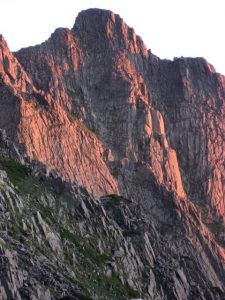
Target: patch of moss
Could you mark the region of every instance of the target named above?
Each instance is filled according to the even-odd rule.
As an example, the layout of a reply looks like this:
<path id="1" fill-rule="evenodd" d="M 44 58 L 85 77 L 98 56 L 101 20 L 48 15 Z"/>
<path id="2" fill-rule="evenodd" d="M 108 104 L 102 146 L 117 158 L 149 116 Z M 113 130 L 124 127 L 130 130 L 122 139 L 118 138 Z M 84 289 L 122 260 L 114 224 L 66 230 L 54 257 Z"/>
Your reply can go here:
<path id="1" fill-rule="evenodd" d="M 67 265 L 73 265 L 73 259 L 71 255 L 70 255 L 68 251 L 64 251 L 64 260 Z"/>
<path id="2" fill-rule="evenodd" d="M 15 235 L 19 234 L 18 235 L 20 234 L 22 230 L 21 226 L 16 223 L 13 223 L 12 227 L 12 231 Z"/>
<path id="3" fill-rule="evenodd" d="M 12 222 L 11 226 L 10 231 L 9 231 L 14 238 L 19 239 L 23 237 L 21 236 L 25 234 L 25 233 L 19 221 L 20 220 L 14 220 L 16 219 L 12 220 Z"/>
<path id="4" fill-rule="evenodd" d="M 83 252 L 83 254 L 87 257 L 93 262 L 97 264 L 101 264 L 105 262 L 105 261 L 110 258 L 105 254 L 102 254 L 98 253 L 95 249 L 87 248 L 89 247 L 84 247 Z"/>
<path id="5" fill-rule="evenodd" d="M 133 289 L 129 287 L 127 288 L 128 294 L 129 296 L 133 298 L 140 298 L 141 297 L 139 292 L 138 291 Z"/>
<path id="6" fill-rule="evenodd" d="M 41 193 L 45 188 L 44 184 L 41 183 L 36 179 L 30 176 L 28 168 L 20 163 L 14 160 L 0 160 L 0 167 L 4 170 L 5 170 L 8 176 L 10 181 L 16 186 L 18 194 L 22 196 L 32 195 L 32 199 L 33 198 L 40 195 Z"/>
<path id="7" fill-rule="evenodd" d="M 75 234 L 70 231 L 66 229 L 61 229 L 61 237 L 64 239 L 66 239 L 73 243 L 77 248 L 80 248 L 81 246 L 78 238 Z"/>
<path id="8" fill-rule="evenodd" d="M 105 294 L 107 298 L 119 300 L 130 299 L 128 298 L 133 297 L 137 298 L 140 297 L 140 293 L 125 285 L 124 286 L 118 276 L 114 273 L 111 277 L 109 277 L 103 274 L 100 274 L 95 277 L 96 279 L 95 281 L 90 284 L 94 286 L 92 286 L 94 291 L 101 296 Z"/>
<path id="9" fill-rule="evenodd" d="M 109 257 L 107 255 L 103 254 L 101 254 L 94 249 L 89 247 L 83 243 L 81 241 L 79 237 L 70 231 L 66 229 L 62 229 L 61 232 L 61 237 L 68 240 L 76 246 L 76 247 L 85 257 L 90 259 L 93 263 L 98 264 L 104 263 Z"/>
<path id="10" fill-rule="evenodd" d="M 6 172 L 11 182 L 16 185 L 19 183 L 27 177 L 28 177 L 28 169 L 23 165 L 16 161 L 12 160 L 0 160 L 0 165 Z"/>
<path id="11" fill-rule="evenodd" d="M 43 218 L 44 219 L 48 221 L 51 220 L 49 221 L 54 221 L 53 212 L 51 208 L 47 207 L 42 207 L 40 211 L 41 215 Z"/>

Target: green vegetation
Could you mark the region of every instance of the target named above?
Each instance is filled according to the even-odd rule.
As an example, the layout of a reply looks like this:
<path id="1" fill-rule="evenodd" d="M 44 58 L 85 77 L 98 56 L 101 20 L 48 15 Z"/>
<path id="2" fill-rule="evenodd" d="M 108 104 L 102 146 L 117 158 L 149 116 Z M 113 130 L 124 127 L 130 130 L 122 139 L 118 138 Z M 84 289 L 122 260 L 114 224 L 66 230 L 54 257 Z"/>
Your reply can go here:
<path id="1" fill-rule="evenodd" d="M 122 284 L 121 280 L 119 278 L 115 273 L 110 277 L 107 276 L 101 273 L 99 274 L 94 274 L 94 279 L 93 277 L 87 278 L 85 278 L 85 286 L 89 286 L 91 290 L 98 294 L 102 296 L 106 295 L 108 299 L 114 299 L 121 300 L 128 299 L 132 297 L 136 298 L 140 297 L 140 293 L 137 291 L 127 286 Z"/>
<path id="2" fill-rule="evenodd" d="M 128 287 L 127 289 L 128 293 L 129 296 L 135 298 L 140 298 L 141 296 L 140 297 L 140 292 L 137 291 L 132 289 L 133 288 Z"/>
<path id="3" fill-rule="evenodd" d="M 29 171 L 27 167 L 18 162 L 14 160 L 0 160 L 0 167 L 4 170 L 5 170 L 9 178 L 9 179 L 17 189 L 18 194 L 21 196 L 25 196 L 30 195 L 35 196 L 40 195 L 40 191 L 42 191 L 44 187 L 44 186 L 40 185 L 42 184 L 35 179 L 30 176 L 29 175 Z"/>
<path id="4" fill-rule="evenodd" d="M 64 239 L 66 239 L 71 242 L 78 248 L 80 247 L 80 243 L 76 235 L 69 231 L 70 230 L 65 229 L 61 229 L 61 237 Z"/>
<path id="5" fill-rule="evenodd" d="M 64 260 L 67 265 L 73 265 L 73 259 L 71 255 L 70 255 L 68 251 L 65 250 L 64 253 Z"/>
<path id="6" fill-rule="evenodd" d="M 34 255 L 44 254 L 52 264 L 51 266 L 54 270 L 62 272 L 59 265 L 56 262 L 58 258 L 57 253 L 53 252 L 50 247 L 45 235 L 41 234 L 37 236 L 31 234 L 30 230 L 23 231 L 23 221 L 27 216 L 28 220 L 32 226 L 32 222 L 26 214 L 27 209 L 31 210 L 31 216 L 35 216 L 38 210 L 53 232 L 60 233 L 62 244 L 64 266 L 67 265 L 63 270 L 65 276 L 74 281 L 81 289 L 83 294 L 79 294 L 79 298 L 85 300 L 94 300 L 88 295 L 93 295 L 93 299 L 97 295 L 103 299 L 114 299 L 121 300 L 141 297 L 138 292 L 123 284 L 117 274 L 113 273 L 110 277 L 105 274 L 108 269 L 106 262 L 110 259 L 111 255 L 109 250 L 108 254 L 100 254 L 96 246 L 99 238 L 104 239 L 100 232 L 94 233 L 88 238 L 83 238 L 80 233 L 76 229 L 75 222 L 81 222 L 85 225 L 93 227 L 98 224 L 98 219 L 95 215 L 91 220 L 84 220 L 77 216 L 68 215 L 66 221 L 65 218 L 60 218 L 57 212 L 57 201 L 61 201 L 55 194 L 56 204 L 55 208 L 44 205 L 40 196 L 51 191 L 50 187 L 47 183 L 41 182 L 31 176 L 29 170 L 21 164 L 12 160 L 0 160 L 0 167 L 6 171 L 9 179 L 14 185 L 23 202 L 22 208 L 19 211 L 9 208 L 12 215 L 10 226 L 10 233 L 15 239 L 19 240 L 25 244 L 32 245 Z M 119 195 L 111 195 L 107 197 L 106 207 L 110 209 L 128 201 Z M 20 259 L 20 264 L 24 264 L 23 268 L 28 268 L 30 262 L 24 262 Z M 114 241 L 107 237 L 110 249 Z M 76 272 L 76 279 L 71 275 L 68 270 Z M 136 234 L 135 232 L 127 231 L 128 235 Z M 73 261 L 73 252 L 76 257 L 76 261 Z M 10 197 L 15 199 L 15 195 L 11 194 Z M 53 289 L 55 294 L 58 290 Z"/>
<path id="7" fill-rule="evenodd" d="M 83 252 L 83 254 L 95 263 L 98 264 L 105 263 L 106 260 L 110 258 L 105 254 L 101 254 L 94 249 L 92 248 L 84 247 Z"/>
<path id="8" fill-rule="evenodd" d="M 76 246 L 76 247 L 79 251 L 81 253 L 87 258 L 91 260 L 94 263 L 98 265 L 104 263 L 108 258 L 108 256 L 104 254 L 101 254 L 98 252 L 93 248 L 91 248 L 84 244 L 78 236 L 66 229 L 62 229 L 61 232 L 61 237 L 68 240 Z"/>
<path id="9" fill-rule="evenodd" d="M 104 275 L 104 264 L 109 258 L 107 255 L 101 254 L 86 244 L 84 242 L 77 234 L 73 233 L 67 229 L 61 229 L 61 237 L 71 242 L 77 248 L 78 252 L 83 255 L 82 262 L 79 266 L 79 273 L 76 274 L 80 283 L 79 283 L 83 291 L 86 291 L 86 294 L 92 294 L 101 295 L 101 297 L 106 297 L 112 299 L 122 300 L 132 298 L 132 297 L 136 298 L 140 297 L 140 293 L 137 291 L 123 284 L 119 278 L 115 273 L 110 276 Z M 73 261 L 72 256 L 66 248 L 64 251 L 64 259 L 65 263 L 69 266 L 73 266 Z M 82 299 L 92 299 L 87 296 L 82 296 L 85 298 L 79 297 Z"/>
<path id="10" fill-rule="evenodd" d="M 107 196 L 107 201 L 104 205 L 106 209 L 111 209 L 115 208 L 115 207 L 120 205 L 126 203 L 126 199 L 119 195 L 113 194 L 111 194 Z"/>
<path id="11" fill-rule="evenodd" d="M 41 215 L 44 220 L 50 222 L 48 221 L 56 222 L 54 221 L 53 210 L 51 208 L 47 207 L 42 207 L 40 210 Z"/>
<path id="12" fill-rule="evenodd" d="M 68 240 L 75 245 L 79 253 L 81 253 L 83 257 L 79 259 L 81 259 L 79 266 L 79 272 L 76 272 L 77 280 L 78 278 L 79 285 L 86 295 L 84 295 L 79 295 L 79 299 L 89 300 L 93 299 L 87 295 L 98 295 L 105 298 L 121 300 L 127 299 L 132 296 L 139 294 L 133 290 L 128 287 L 123 285 L 119 278 L 114 274 L 109 277 L 104 274 L 104 264 L 108 256 L 99 254 L 96 250 L 89 247 L 86 244 L 82 243 L 81 239 L 75 234 L 64 228 L 61 232 L 61 237 Z M 65 263 L 69 266 L 73 266 L 73 261 L 72 256 L 66 248 L 64 251 L 64 259 Z"/>
<path id="13" fill-rule="evenodd" d="M 11 231 L 11 232 L 14 237 L 20 237 L 23 232 L 22 226 L 19 224 L 18 223 L 15 219 L 12 224 Z"/>
<path id="14" fill-rule="evenodd" d="M 18 162 L 13 160 L 0 160 L 0 165 L 2 168 L 2 169 L 6 171 L 9 178 L 12 183 L 16 185 L 18 184 L 28 176 L 28 172 L 27 168 Z"/>
<path id="15" fill-rule="evenodd" d="M 6 171 L 7 174 L 10 181 L 12 182 L 16 189 L 18 194 L 23 197 L 27 197 L 28 200 L 29 198 L 29 204 L 38 208 L 37 205 L 36 199 L 42 194 L 48 191 L 49 192 L 50 191 L 49 186 L 49 184 L 45 182 L 41 182 L 37 179 L 31 176 L 28 168 L 20 163 L 14 160 L 10 159 L 4 159 L 0 160 L 0 168 Z"/>

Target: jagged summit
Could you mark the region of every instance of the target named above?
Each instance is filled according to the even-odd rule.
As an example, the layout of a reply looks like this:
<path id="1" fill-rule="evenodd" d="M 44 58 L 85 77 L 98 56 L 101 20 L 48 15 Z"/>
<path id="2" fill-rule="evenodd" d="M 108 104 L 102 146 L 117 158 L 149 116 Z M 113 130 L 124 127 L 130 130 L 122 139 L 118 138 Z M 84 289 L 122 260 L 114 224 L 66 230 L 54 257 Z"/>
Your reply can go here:
<path id="1" fill-rule="evenodd" d="M 45 299 L 56 299 L 58 294 L 64 297 L 67 289 L 79 299 L 80 289 L 95 299 L 128 299 L 141 297 L 147 300 L 157 299 L 194 300 L 222 300 L 225 295 L 225 255 L 224 226 L 225 220 L 224 175 L 224 120 L 225 78 L 215 72 L 214 68 L 202 58 L 180 58 L 173 61 L 160 59 L 148 52 L 141 39 L 123 21 L 118 15 L 106 10 L 90 9 L 79 14 L 72 29 L 58 28 L 47 41 L 37 46 L 22 49 L 12 54 L 6 45 L 0 49 L 0 127 L 11 142 L 0 140 L 2 167 L 10 177 L 12 166 L 19 168 L 23 183 L 34 182 L 40 191 L 43 180 L 50 189 L 41 192 L 29 190 L 20 196 L 16 186 L 11 186 L 10 180 L 2 173 L 2 183 L 6 190 L 14 189 L 8 198 L 2 190 L 2 207 L 9 209 L 7 202 L 13 203 L 9 214 L 22 232 L 28 255 L 33 247 L 38 253 L 33 264 L 26 256 L 24 262 L 18 265 L 12 258 L 7 274 L 17 274 L 21 268 L 31 274 L 35 295 L 45 295 Z M 25 276 L 18 282 L 8 276 L 3 286 L 4 291 L 9 291 L 14 286 L 16 300 L 24 296 L 21 291 L 26 284 Z M 11 247 L 20 253 L 22 245 L 7 229 L 6 235 L 0 233 L 0 237 L 10 242 Z M 32 269 L 34 264 L 43 264 L 44 258 L 48 277 L 42 284 L 41 268 Z M 22 149 L 19 157 L 8 154 L 8 144 Z M 29 172 L 15 164 L 14 160 L 24 163 Z M 21 214 L 18 220 L 14 206 L 20 207 Z M 4 246 L 0 251 L 6 257 L 10 257 Z M 30 229 L 32 233 L 31 238 L 25 236 Z M 26 288 L 28 295 L 33 295 L 30 289 Z M 10 299 L 12 295 L 8 293 L 4 299 Z M 38 245 L 33 242 L 36 233 Z M 84 285 L 79 281 L 84 277 Z M 46 253 L 41 254 L 42 247 Z M 91 268 L 85 269 L 86 264 Z"/>
<path id="2" fill-rule="evenodd" d="M 96 8 L 89 8 L 91 9 L 84 10 L 79 13 L 75 20 L 75 23 L 72 30 L 76 30 L 78 29 L 79 31 L 84 30 L 84 31 L 93 29 L 93 31 L 99 31 L 99 30 L 103 32 L 106 28 L 109 23 L 115 23 L 119 25 L 123 24 L 124 22 L 120 16 L 109 10 L 102 9 Z M 85 25 L 88 26 L 85 30 Z"/>
<path id="3" fill-rule="evenodd" d="M 133 53 L 137 53 L 141 52 L 143 55 L 147 55 L 147 50 L 141 38 L 135 34 L 134 30 L 126 25 L 126 24 L 120 17 L 120 16 L 108 10 L 96 9 L 89 9 L 79 13 L 76 19 L 74 26 L 72 30 L 75 36 L 78 35 L 81 40 L 88 51 L 95 49 L 95 51 L 108 51 L 111 47 L 118 50 L 126 49 Z"/>
<path id="4" fill-rule="evenodd" d="M 117 14 L 116 14 L 110 10 L 106 9 L 96 8 L 88 8 L 90 9 L 82 10 L 82 11 L 78 13 L 78 15 L 75 20 L 75 24 L 79 18 L 90 18 L 94 16 L 95 16 L 98 18 L 98 22 L 101 19 L 108 19 L 115 18 L 115 16 L 121 19 L 119 15 Z"/>

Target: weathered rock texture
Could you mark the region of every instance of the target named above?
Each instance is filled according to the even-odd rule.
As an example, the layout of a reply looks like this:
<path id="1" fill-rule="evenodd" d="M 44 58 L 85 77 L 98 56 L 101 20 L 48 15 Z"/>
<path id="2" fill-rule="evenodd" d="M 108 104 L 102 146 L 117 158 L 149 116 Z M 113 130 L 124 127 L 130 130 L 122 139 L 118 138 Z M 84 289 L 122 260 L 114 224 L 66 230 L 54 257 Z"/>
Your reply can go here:
<path id="1" fill-rule="evenodd" d="M 1 37 L 1 51 L 0 64 L 1 86 L 0 94 L 1 100 L 1 108 L 0 127 L 6 129 L 8 135 L 17 139 L 19 143 L 23 144 L 26 152 L 29 156 L 53 167 L 61 173 L 64 178 L 74 180 L 79 184 L 87 187 L 89 191 L 96 195 L 118 192 L 117 184 L 105 165 L 104 158 L 104 150 L 101 143 L 91 131 L 85 128 L 81 121 L 76 120 L 57 103 L 55 103 L 50 93 L 45 93 L 33 85 L 25 72 L 19 63 L 13 56 L 8 49 L 5 42 Z"/>
<path id="2" fill-rule="evenodd" d="M 90 9 L 79 14 L 72 29 L 58 28 L 47 41 L 40 45 L 24 49 L 12 54 L 3 38 L 0 38 L 0 128 L 4 129 L 1 156 L 4 160 L 2 166 L 9 167 L 5 161 L 15 159 L 26 165 L 30 171 L 28 178 L 39 182 L 37 187 L 43 179 L 52 190 L 37 194 L 30 203 L 31 190 L 25 192 L 21 200 L 21 214 L 18 222 L 12 207 L 9 215 L 18 223 L 23 224 L 23 235 L 28 229 L 38 238 L 38 246 L 25 237 L 23 241 L 28 253 L 34 248 L 44 247 L 55 253 L 38 253 L 33 264 L 40 267 L 43 259 L 47 259 L 48 277 L 56 271 L 54 289 L 47 289 L 52 283 L 42 281 L 39 268 L 28 266 L 29 258 L 22 267 L 7 253 L 3 242 L 2 255 L 8 259 L 11 273 L 27 271 L 32 279 L 26 294 L 41 299 L 66 295 L 66 290 L 77 298 L 82 290 L 96 299 L 127 299 L 141 296 L 145 299 L 200 299 L 204 300 L 225 299 L 225 259 L 224 136 L 224 114 L 225 78 L 219 74 L 203 59 L 180 58 L 173 61 L 161 60 L 146 49 L 142 40 L 123 21 L 119 16 L 109 11 Z M 1 284 L 5 299 L 21 299 L 20 290 L 25 289 L 23 277 L 18 281 L 12 276 Z M 16 196 L 12 199 L 12 192 L 2 196 L 3 207 L 8 206 L 4 203 L 18 203 Z M 2 238 L 12 246 L 17 237 L 5 233 Z M 15 287 L 14 297 L 8 291 L 10 285 Z M 4 189 L 9 189 L 7 181 L 3 179 Z M 33 204 L 36 212 L 27 213 Z M 18 248 L 12 247 L 17 253 L 22 245 L 18 243 Z M 82 264 L 91 262 L 87 270 Z M 63 183 L 60 177 L 74 184 Z M 82 286 L 80 279 L 82 275 L 85 279 Z M 12 142 L 5 142 L 7 135 Z M 47 209 L 47 221 L 43 220 Z M 89 252 L 93 246 L 96 253 Z M 37 165 L 30 160 L 38 161 Z M 99 251 L 102 257 L 96 256 Z M 56 266 L 56 261 L 62 264 Z"/>

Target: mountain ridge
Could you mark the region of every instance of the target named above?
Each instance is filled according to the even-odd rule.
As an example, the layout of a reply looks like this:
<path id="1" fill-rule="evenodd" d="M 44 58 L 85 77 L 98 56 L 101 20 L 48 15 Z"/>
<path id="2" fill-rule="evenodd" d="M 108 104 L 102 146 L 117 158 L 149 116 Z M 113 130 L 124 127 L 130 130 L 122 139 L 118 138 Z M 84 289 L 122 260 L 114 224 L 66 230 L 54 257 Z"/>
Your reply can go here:
<path id="1" fill-rule="evenodd" d="M 124 262 L 129 254 L 126 249 L 122 256 L 123 268 L 119 268 L 119 260 L 113 269 L 120 277 L 122 283 L 139 290 L 145 299 L 224 299 L 224 287 L 225 269 L 223 261 L 225 256 L 224 229 L 224 124 L 225 77 L 221 75 L 203 58 L 179 58 L 172 61 L 160 59 L 147 50 L 141 38 L 116 15 L 109 11 L 90 9 L 79 14 L 72 29 L 59 28 L 42 44 L 11 53 L 1 36 L 0 41 L 0 126 L 14 143 L 21 148 L 24 155 L 55 170 L 64 181 L 71 181 L 87 190 L 92 199 L 85 210 L 83 218 L 88 225 L 88 231 L 92 232 L 92 224 L 88 221 L 93 197 L 111 203 L 103 197 L 110 195 L 120 207 L 114 207 L 109 217 L 116 228 L 115 221 L 121 227 L 119 235 L 124 235 L 125 230 L 133 231 L 130 226 L 133 214 L 137 228 L 141 228 L 141 221 L 153 224 L 154 229 L 140 230 L 143 244 L 148 250 L 137 247 L 138 237 L 128 238 L 135 250 L 133 267 Z M 133 207 L 130 212 L 122 200 L 115 200 L 112 195 L 131 200 Z M 58 256 L 62 258 L 64 245 L 60 240 L 61 234 L 55 233 L 59 237 Z M 96 299 L 109 299 L 93 290 L 89 290 L 89 295 L 95 295 Z M 192 263 L 182 265 L 182 256 L 188 256 Z M 154 232 L 157 240 L 149 242 L 150 235 Z M 152 259 L 152 250 L 160 257 Z M 99 223 L 100 232 L 102 225 L 108 233 L 109 228 Z M 71 270 L 77 265 L 73 260 L 70 266 Z M 120 240 L 122 249 L 128 245 Z M 169 254 L 168 261 L 164 257 L 167 250 Z M 104 244 L 104 252 L 110 250 Z M 190 272 L 194 274 L 194 282 L 191 278 Z M 144 281 L 143 272 L 148 274 Z M 133 271 L 128 275 L 129 267 Z M 99 243 L 103 237 L 100 233 Z M 175 252 L 179 259 L 174 258 Z M 193 268 L 194 260 L 197 266 Z M 106 271 L 102 266 L 104 276 Z"/>

